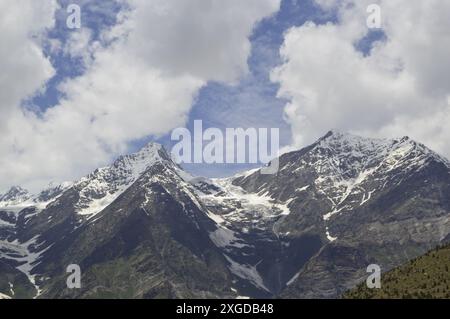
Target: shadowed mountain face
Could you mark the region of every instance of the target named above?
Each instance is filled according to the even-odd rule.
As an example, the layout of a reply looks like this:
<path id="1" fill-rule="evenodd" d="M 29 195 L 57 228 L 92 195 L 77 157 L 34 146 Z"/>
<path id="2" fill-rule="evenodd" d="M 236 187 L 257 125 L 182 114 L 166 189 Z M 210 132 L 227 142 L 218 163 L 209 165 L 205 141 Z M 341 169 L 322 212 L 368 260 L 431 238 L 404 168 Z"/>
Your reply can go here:
<path id="1" fill-rule="evenodd" d="M 20 297 L 67 298 L 111 297 L 118 298 L 233 298 L 240 296 L 298 298 L 335 298 L 365 279 L 367 265 L 376 263 L 386 271 L 407 261 L 450 239 L 450 166 L 447 160 L 408 138 L 393 140 L 368 139 L 337 132 L 330 132 L 314 144 L 299 151 L 280 156 L 280 169 L 276 175 L 264 175 L 256 170 L 225 179 L 210 180 L 192 177 L 175 164 L 161 146 L 151 143 L 137 153 L 121 157 L 108 167 L 99 169 L 77 182 L 50 188 L 34 196 L 17 187 L 0 197 L 0 293 L 11 296 L 15 286 L 21 291 Z M 71 264 L 79 264 L 82 271 L 82 289 L 67 289 L 66 284 L 66 267 Z"/>
<path id="2" fill-rule="evenodd" d="M 190 186 L 177 173 L 182 171 L 174 164 L 160 146 L 151 144 L 136 154 L 121 157 L 109 167 L 99 169 L 76 183 L 53 200 L 39 213 L 36 208 L 26 208 L 11 219 L 10 225 L 14 225 L 15 233 L 3 231 L 2 260 L 11 264 L 26 261 L 24 271 L 39 292 L 39 296 L 47 298 L 84 298 L 107 297 L 131 298 L 211 298 L 235 295 L 231 289 L 231 275 L 227 268 L 225 258 L 209 238 L 208 233 L 216 227 L 213 221 L 206 217 Z M 83 271 L 82 289 L 66 289 L 66 266 L 77 263 Z"/>

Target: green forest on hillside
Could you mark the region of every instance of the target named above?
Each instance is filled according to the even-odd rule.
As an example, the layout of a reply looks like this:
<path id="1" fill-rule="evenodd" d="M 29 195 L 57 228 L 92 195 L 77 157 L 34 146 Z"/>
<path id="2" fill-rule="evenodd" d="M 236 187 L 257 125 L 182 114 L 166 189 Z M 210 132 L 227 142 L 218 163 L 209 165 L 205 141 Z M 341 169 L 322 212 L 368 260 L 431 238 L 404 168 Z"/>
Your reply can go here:
<path id="1" fill-rule="evenodd" d="M 381 289 L 368 289 L 365 282 L 347 292 L 342 297 L 348 299 L 398 299 L 402 298 L 413 299 L 419 298 L 434 299 L 450 299 L 450 245 L 446 245 L 435 249 L 422 256 L 415 259 L 404 265 L 383 274 L 381 278 Z"/>

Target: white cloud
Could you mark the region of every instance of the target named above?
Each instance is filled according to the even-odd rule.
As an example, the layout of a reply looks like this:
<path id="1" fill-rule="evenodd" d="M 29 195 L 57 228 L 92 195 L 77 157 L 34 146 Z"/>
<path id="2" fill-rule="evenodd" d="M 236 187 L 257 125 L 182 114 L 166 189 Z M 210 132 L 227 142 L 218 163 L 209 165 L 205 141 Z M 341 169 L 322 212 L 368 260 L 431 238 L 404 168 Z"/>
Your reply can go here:
<path id="1" fill-rule="evenodd" d="M 141 0 L 130 0 L 132 6 L 140 8 L 134 13 L 134 20 L 139 22 L 139 29 L 131 35 L 130 41 L 135 42 L 135 54 L 145 58 L 150 64 L 155 65 L 171 74 L 189 74 L 199 78 L 212 80 L 232 82 L 238 80 L 242 73 L 247 71 L 247 61 L 250 51 L 250 43 L 248 39 L 256 21 L 278 10 L 280 0 L 211 0 L 207 1 L 203 0 L 178 1 L 156 0 L 151 1 Z"/>
<path id="2" fill-rule="evenodd" d="M 52 11 L 57 7 L 55 1 L 48 1 L 41 4 L 33 0 L 23 1 L 20 4 L 16 1 L 10 0 L 0 1 L 0 68 L 1 72 L 0 79 L 0 109 L 1 113 L 0 122 L 0 134 L 4 134 L 7 125 L 7 121 L 9 117 L 22 100 L 32 94 L 43 86 L 44 82 L 54 74 L 54 70 L 49 60 L 45 58 L 39 46 L 39 37 L 40 31 L 47 27 L 51 27 L 54 23 Z"/>
<path id="3" fill-rule="evenodd" d="M 94 54 L 96 49 L 100 45 L 97 43 L 92 44 L 92 31 L 88 28 L 82 28 L 71 33 L 63 49 L 64 54 L 72 58 L 82 58 L 85 65 L 89 65 L 93 62 L 92 59 L 92 54 Z M 53 42 L 50 42 L 51 47 L 56 46 L 57 50 L 57 44 L 53 44 Z"/>
<path id="4" fill-rule="evenodd" d="M 326 9 L 338 9 L 338 20 L 337 24 L 317 25 L 310 23 L 288 30 L 280 52 L 285 62 L 272 72 L 272 80 L 280 83 L 279 95 L 290 99 L 285 109 L 286 118 L 292 126 L 292 133 L 296 146 L 303 146 L 332 128 L 338 128 L 369 136 L 397 136 L 408 135 L 424 143 L 445 155 L 450 157 L 450 107 L 448 101 L 450 93 L 450 17 L 450 2 L 445 0 L 418 1 L 398 0 L 386 0 L 376 1 L 381 6 L 382 28 L 386 35 L 386 41 L 376 43 L 369 55 L 365 56 L 355 48 L 355 44 L 367 34 L 367 6 L 375 1 L 332 0 L 315 0 Z"/>
<path id="5" fill-rule="evenodd" d="M 250 50 L 249 36 L 256 22 L 277 10 L 279 6 L 279 0 L 252 0 L 244 1 L 232 0 L 154 1 L 130 0 L 131 12 L 121 12 L 118 25 L 102 34 L 102 40 L 115 40 L 110 46 L 85 41 L 90 38 L 89 31 L 76 31 L 65 50 L 69 55 L 85 57 L 87 51 L 94 59 L 85 58 L 88 68 L 83 76 L 66 81 L 60 87 L 66 98 L 39 117 L 20 108 L 20 101 L 43 85 L 54 72 L 48 60 L 43 57 L 40 49 L 28 36 L 30 31 L 42 31 L 46 27 L 51 26 L 54 9 L 28 0 L 30 20 L 41 13 L 49 20 L 38 24 L 31 22 L 22 27 L 11 21 L 10 34 L 0 33 L 1 43 L 17 42 L 17 48 L 29 53 L 30 60 L 27 64 L 17 58 L 16 51 L 10 50 L 11 46 L 2 46 L 0 53 L 2 67 L 5 60 L 13 66 L 6 70 L 4 84 L 0 88 L 1 110 L 8 109 L 10 113 L 2 127 L 3 133 L 0 138 L 0 189 L 4 189 L 12 184 L 23 184 L 34 189 L 53 179 L 72 179 L 108 161 L 114 156 L 125 151 L 129 142 L 146 136 L 163 134 L 175 127 L 183 125 L 198 91 L 209 80 L 232 82 L 237 81 L 247 69 L 247 60 Z M 21 11 L 23 7 L 14 1 L 9 1 L 10 11 L 0 10 L 5 16 L 0 21 L 9 16 L 11 10 Z M 4 87 L 11 89 L 21 87 L 15 94 L 5 91 Z"/>

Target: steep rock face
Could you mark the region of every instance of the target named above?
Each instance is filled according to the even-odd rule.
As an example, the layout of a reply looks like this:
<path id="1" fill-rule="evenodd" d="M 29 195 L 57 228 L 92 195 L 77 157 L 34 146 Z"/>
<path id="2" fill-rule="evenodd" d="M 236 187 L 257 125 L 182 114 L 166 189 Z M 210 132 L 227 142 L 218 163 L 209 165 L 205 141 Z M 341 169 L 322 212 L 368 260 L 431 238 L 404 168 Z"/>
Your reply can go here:
<path id="1" fill-rule="evenodd" d="M 8 298 L 27 299 L 33 298 L 37 292 L 25 274 L 11 265 L 7 263 L 0 261 L 0 292 L 1 290 L 0 296 L 2 294 Z"/>
<path id="2" fill-rule="evenodd" d="M 50 187 L 37 195 L 30 195 L 18 188 L 3 195 L 0 205 L 0 268 L 0 293 L 10 296 L 9 284 L 27 290 L 20 295 L 53 298 L 220 298 L 237 296 L 299 298 L 335 298 L 365 279 L 368 264 L 378 264 L 386 271 L 407 261 L 450 239 L 450 163 L 421 144 L 406 138 L 391 140 L 370 139 L 337 132 L 330 132 L 314 144 L 301 150 L 281 155 L 278 174 L 264 176 L 259 169 L 229 178 L 210 180 L 189 175 L 173 162 L 161 146 L 151 143 L 137 153 L 120 157 L 111 165 L 97 170 L 77 182 Z M 66 266 L 77 263 L 82 268 L 82 289 L 66 289 Z"/>
<path id="3" fill-rule="evenodd" d="M 129 298 L 156 297 L 177 298 L 212 298 L 227 294 L 231 295 L 231 281 L 225 265 L 224 260 L 208 237 L 205 228 L 214 226 L 202 213 L 190 196 L 181 189 L 177 183 L 183 183 L 168 166 L 157 164 L 151 167 L 130 187 L 111 204 L 86 223 L 81 225 L 67 242 L 59 241 L 50 251 L 53 255 L 46 254 L 42 261 L 42 265 L 50 264 L 45 260 L 61 260 L 60 266 L 71 264 L 79 264 L 84 271 L 84 287 L 80 290 L 68 290 L 60 286 L 62 281 L 58 274 L 65 278 L 64 269 L 36 268 L 39 273 L 49 273 L 54 279 L 45 295 L 55 297 L 98 297 L 111 296 Z"/>
<path id="4" fill-rule="evenodd" d="M 235 295 L 231 289 L 231 277 L 226 266 L 226 261 L 208 236 L 208 229 L 213 232 L 216 226 L 202 211 L 202 205 L 198 201 L 187 183 L 178 175 L 181 171 L 159 145 L 150 144 L 138 153 L 121 157 L 110 166 L 97 170 L 73 185 L 31 218 L 25 218 L 34 207 L 25 208 L 14 216 L 14 232 L 3 241 L 2 246 L 10 249 L 0 258 L 18 268 L 25 260 L 23 271 L 35 286 L 39 297 L 64 297 L 178 298 L 210 298 Z M 71 290 L 66 287 L 66 266 L 77 263 L 83 271 L 83 288 Z"/>
<path id="5" fill-rule="evenodd" d="M 12 186 L 9 191 L 2 195 L 0 193 L 0 208 L 15 206 L 28 200 L 31 196 L 28 191 L 18 186 Z"/>
<path id="6" fill-rule="evenodd" d="M 335 297 L 365 277 L 365 268 L 372 263 L 379 264 L 383 270 L 387 270 L 425 252 L 443 241 L 450 231 L 450 178 L 448 161 L 421 145 L 407 138 L 395 140 L 382 140 L 368 139 L 337 132 L 330 132 L 316 143 L 302 150 L 280 156 L 280 170 L 276 176 L 262 175 L 258 172 L 234 179 L 233 184 L 252 192 L 264 195 L 288 204 L 290 214 L 275 223 L 272 229 L 287 240 L 291 238 L 300 238 L 306 234 L 320 236 L 325 245 L 316 256 L 297 272 L 281 295 L 285 297 Z"/>
<path id="7" fill-rule="evenodd" d="M 232 184 L 234 178 L 222 180 L 213 180 L 212 183 L 219 189 L 214 192 L 200 193 L 199 196 L 209 211 L 209 216 L 217 223 L 218 227 L 216 231 L 210 233 L 210 237 L 221 250 L 231 265 L 230 269 L 236 276 L 238 280 L 236 286 L 241 294 L 259 297 L 269 297 L 277 294 L 285 287 L 285 283 L 318 251 L 323 244 L 319 235 L 312 234 L 296 237 L 288 237 L 278 233 L 275 227 L 277 223 L 290 214 L 287 204 L 273 199 L 268 196 L 247 192 L 241 188 Z"/>

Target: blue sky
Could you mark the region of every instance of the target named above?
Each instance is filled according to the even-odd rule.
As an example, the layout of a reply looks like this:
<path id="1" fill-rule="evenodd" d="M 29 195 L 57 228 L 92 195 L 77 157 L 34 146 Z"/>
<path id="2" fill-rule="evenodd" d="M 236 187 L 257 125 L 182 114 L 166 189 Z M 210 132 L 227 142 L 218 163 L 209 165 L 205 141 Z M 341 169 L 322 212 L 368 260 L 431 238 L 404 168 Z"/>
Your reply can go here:
<path id="1" fill-rule="evenodd" d="M 307 21 L 312 21 L 318 25 L 336 21 L 336 15 L 325 12 L 311 0 L 283 0 L 279 11 L 272 16 L 264 19 L 256 25 L 250 38 L 251 44 L 251 54 L 248 60 L 249 72 L 233 85 L 216 82 L 210 82 L 201 89 L 192 107 L 186 127 L 192 130 L 194 120 L 202 120 L 204 129 L 211 127 L 224 129 L 228 127 L 257 128 L 280 128 L 280 147 L 291 144 L 291 129 L 283 118 L 283 109 L 287 101 L 277 97 L 279 85 L 270 81 L 270 73 L 273 68 L 282 63 L 279 52 L 284 39 L 284 33 L 290 28 L 303 25 Z M 126 9 L 113 0 L 99 1 L 83 1 L 59 0 L 61 9 L 56 12 L 56 25 L 47 34 L 48 40 L 59 40 L 63 48 L 73 31 L 64 27 L 67 14 L 64 9 L 71 3 L 77 3 L 81 6 L 83 27 L 92 30 L 92 41 L 99 41 L 101 32 L 117 23 L 116 15 L 121 10 Z M 24 106 L 38 114 L 55 105 L 64 97 L 57 87 L 68 79 L 75 78 L 84 74 L 86 68 L 81 57 L 73 57 L 60 50 L 53 52 L 48 42 L 44 49 L 45 55 L 49 57 L 57 73 L 47 82 L 45 90 L 24 101 Z M 219 176 L 228 176 L 239 171 L 255 167 L 260 164 L 185 164 L 186 168 L 196 174 L 210 177 Z M 381 34 L 375 32 L 356 45 L 363 51 L 368 52 L 373 41 L 380 38 Z M 130 143 L 130 151 L 136 150 L 156 137 L 151 136 Z M 170 140 L 170 133 L 155 140 L 170 150 L 175 142 Z"/>
<path id="2" fill-rule="evenodd" d="M 257 128 L 280 128 L 281 146 L 288 145 L 291 141 L 289 125 L 283 120 L 283 108 L 286 101 L 276 97 L 278 85 L 270 81 L 270 70 L 280 63 L 279 50 L 282 44 L 284 32 L 291 27 L 301 25 L 307 21 L 313 21 L 319 24 L 333 21 L 334 17 L 324 12 L 310 0 L 283 0 L 279 11 L 273 16 L 265 19 L 256 26 L 250 39 L 252 46 L 251 54 L 248 60 L 249 73 L 243 76 L 238 83 L 231 85 L 218 82 L 210 82 L 200 90 L 190 113 L 187 128 L 192 129 L 194 120 L 202 120 L 204 128 L 213 127 L 224 129 L 228 127 Z M 78 3 L 82 9 L 82 19 L 83 27 L 91 29 L 92 35 L 91 41 L 99 40 L 100 32 L 116 24 L 116 14 L 124 8 L 113 0 L 99 1 L 83 1 L 59 0 L 61 9 L 57 11 L 55 27 L 47 32 L 48 39 L 57 39 L 64 48 L 72 32 L 79 32 L 64 27 L 67 15 L 64 9 L 71 3 Z M 59 85 L 68 79 L 80 76 L 87 70 L 81 57 L 72 57 L 60 50 L 53 52 L 49 43 L 44 48 L 45 55 L 49 57 L 56 71 L 55 75 L 47 82 L 45 90 L 24 101 L 24 106 L 38 114 L 55 105 L 64 97 L 58 89 Z M 256 165 L 218 164 L 207 165 L 193 164 L 184 166 L 196 174 L 208 176 L 226 176 Z M 136 150 L 149 141 L 154 139 L 153 135 L 132 143 L 130 150 Z M 170 133 L 155 140 L 170 149 L 174 142 L 170 140 Z"/>
<path id="3" fill-rule="evenodd" d="M 231 85 L 218 82 L 211 82 L 201 89 L 191 111 L 186 127 L 192 131 L 194 120 L 202 120 L 204 128 L 213 127 L 224 129 L 228 127 L 257 128 L 280 128 L 280 146 L 290 145 L 291 141 L 291 134 L 289 125 L 283 120 L 283 108 L 286 101 L 276 97 L 279 86 L 270 81 L 270 71 L 281 62 L 279 54 L 279 49 L 283 42 L 283 35 L 285 31 L 294 26 L 299 26 L 309 20 L 319 24 L 334 20 L 334 16 L 326 13 L 310 0 L 283 0 L 279 11 L 273 16 L 265 19 L 256 26 L 250 39 L 252 46 L 251 55 L 248 60 L 249 73 L 243 76 L 238 83 Z M 41 110 L 56 104 L 61 96 L 57 88 L 59 84 L 67 78 L 83 75 L 84 67 L 80 58 L 72 58 L 61 53 L 57 55 L 52 55 L 49 48 L 45 51 L 51 58 L 53 64 L 58 71 L 55 77 L 50 80 L 45 93 L 35 96 L 32 100 L 27 102 Z M 95 2 L 88 2 L 82 6 L 83 18 L 85 25 L 95 33 L 93 40 L 97 40 L 101 29 L 109 27 L 116 23 L 115 15 L 123 8 L 113 1 L 104 1 L 100 7 Z M 239 171 L 257 166 L 261 164 L 185 164 L 186 168 L 196 174 L 210 177 L 219 176 L 228 176 Z M 67 29 L 60 27 L 65 21 L 65 14 L 60 14 L 55 29 L 50 31 L 49 37 L 58 39 L 64 43 L 68 38 Z M 155 140 L 164 145 L 169 150 L 175 142 L 170 140 L 170 133 Z M 131 149 L 136 150 L 155 137 L 149 137 L 132 143 Z M 60 0 L 61 7 L 66 8 L 70 0 Z"/>
<path id="4" fill-rule="evenodd" d="M 273 68 L 281 63 L 279 49 L 283 42 L 283 35 L 285 31 L 292 27 L 301 25 L 307 21 L 313 21 L 318 24 L 333 20 L 333 16 L 327 14 L 311 1 L 307 0 L 298 1 L 294 0 L 284 0 L 278 13 L 271 17 L 265 19 L 256 26 L 251 37 L 252 53 L 248 60 L 249 74 L 243 77 L 236 86 L 217 83 L 211 83 L 201 90 L 197 101 L 194 105 L 191 113 L 188 128 L 192 129 L 193 120 L 202 118 L 204 127 L 215 127 L 223 129 L 228 127 L 259 128 L 280 128 L 280 147 L 291 144 L 291 133 L 289 125 L 283 120 L 283 109 L 287 100 L 277 98 L 277 92 L 280 86 L 270 81 L 270 73 Z M 259 165 L 221 164 L 202 165 L 193 164 L 185 166 L 196 174 L 208 176 L 228 176 L 236 172 L 255 167 Z M 170 146 L 170 140 L 166 138 L 163 143 Z"/>
<path id="5" fill-rule="evenodd" d="M 372 29 L 368 23 L 371 0 L 231 0 L 227 1 L 181 0 L 111 0 L 101 1 L 79 0 L 24 0 L 22 4 L 10 1 L 0 15 L 4 25 L 0 37 L 6 49 L 0 50 L 0 64 L 4 75 L 0 80 L 0 97 L 2 113 L 0 120 L 0 190 L 16 184 L 37 190 L 50 181 L 76 180 L 97 168 L 108 164 L 119 155 L 135 151 L 150 141 L 161 142 L 169 151 L 176 142 L 169 140 L 172 129 L 185 126 L 192 131 L 194 120 L 203 120 L 203 129 L 210 128 L 276 128 L 280 130 L 281 146 L 298 149 L 311 143 L 333 128 L 368 137 L 393 138 L 407 135 L 446 156 L 450 153 L 449 142 L 450 101 L 449 24 L 449 3 L 444 0 L 424 6 L 414 4 L 404 11 L 405 0 L 395 1 L 377 0 L 381 21 L 379 29 Z M 192 164 L 184 166 L 198 176 L 226 176 L 256 166 L 229 164 Z M 66 26 L 67 8 L 72 2 L 81 6 L 81 30 L 71 30 Z"/>
<path id="6" fill-rule="evenodd" d="M 84 28 L 88 28 L 92 33 L 92 37 L 91 41 L 95 41 L 99 40 L 101 31 L 112 26 L 117 22 L 116 16 L 119 11 L 124 9 L 120 4 L 113 0 L 93 1 L 58 0 L 60 9 L 55 12 L 55 26 L 47 32 L 46 36 L 48 40 L 56 40 L 60 41 L 62 48 L 68 42 L 71 33 L 79 31 L 76 29 L 71 30 L 66 27 L 67 14 L 66 9 L 69 5 L 74 3 L 80 5 L 82 14 L 82 23 Z M 24 101 L 24 106 L 32 109 L 38 113 L 43 112 L 47 109 L 57 104 L 63 96 L 58 89 L 58 85 L 68 79 L 77 77 L 83 75 L 86 69 L 81 57 L 73 57 L 60 50 L 56 51 L 52 50 L 49 41 L 44 43 L 43 50 L 44 54 L 48 57 L 56 71 L 56 73 L 46 84 L 44 92 L 39 92 L 35 95 Z"/>

